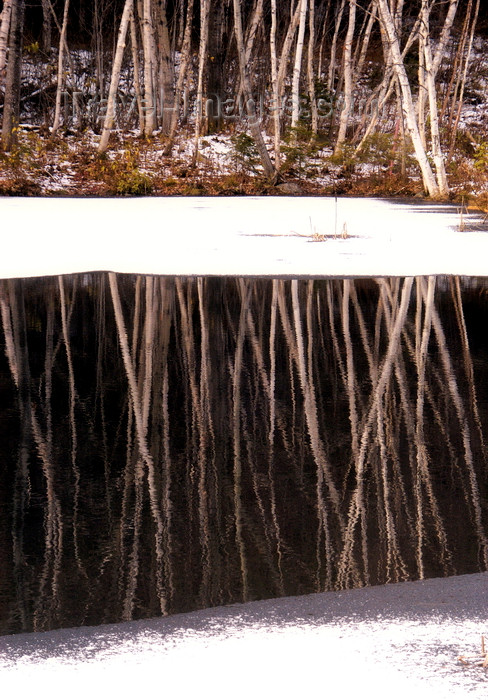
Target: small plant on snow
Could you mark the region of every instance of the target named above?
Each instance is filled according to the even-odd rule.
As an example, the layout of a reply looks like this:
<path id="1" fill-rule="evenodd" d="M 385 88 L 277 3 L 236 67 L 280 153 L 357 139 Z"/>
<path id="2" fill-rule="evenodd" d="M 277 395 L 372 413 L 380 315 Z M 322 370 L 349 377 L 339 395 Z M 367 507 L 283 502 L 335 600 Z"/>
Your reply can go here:
<path id="1" fill-rule="evenodd" d="M 258 171 L 257 167 L 260 162 L 258 151 L 253 138 L 246 133 L 239 133 L 231 137 L 232 147 L 232 159 L 237 169 L 247 173 L 252 173 L 256 174 Z"/>
<path id="2" fill-rule="evenodd" d="M 484 172 L 488 172 L 488 141 L 483 141 L 476 147 L 474 157 L 474 164 L 477 170 Z"/>
<path id="3" fill-rule="evenodd" d="M 318 148 L 313 139 L 313 133 L 304 122 L 299 122 L 297 126 L 289 129 L 284 139 L 285 142 L 281 149 L 285 159 L 282 168 L 283 173 L 294 171 L 303 174 L 307 174 L 309 160 L 316 155 Z"/>

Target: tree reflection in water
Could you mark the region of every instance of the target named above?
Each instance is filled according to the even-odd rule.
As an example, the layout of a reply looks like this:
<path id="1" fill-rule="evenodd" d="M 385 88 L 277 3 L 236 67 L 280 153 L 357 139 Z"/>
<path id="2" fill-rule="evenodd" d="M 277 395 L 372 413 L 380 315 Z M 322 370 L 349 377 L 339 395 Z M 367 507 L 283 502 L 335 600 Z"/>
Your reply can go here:
<path id="1" fill-rule="evenodd" d="M 132 619 L 246 600 L 477 571 L 487 568 L 485 402 L 488 365 L 481 326 L 486 324 L 487 296 L 477 294 L 484 282 L 463 288 L 461 279 L 425 278 L 358 280 L 176 279 L 98 273 L 63 277 L 0 282 L 3 351 L 0 358 L 1 414 L 1 531 L 0 634 Z"/>

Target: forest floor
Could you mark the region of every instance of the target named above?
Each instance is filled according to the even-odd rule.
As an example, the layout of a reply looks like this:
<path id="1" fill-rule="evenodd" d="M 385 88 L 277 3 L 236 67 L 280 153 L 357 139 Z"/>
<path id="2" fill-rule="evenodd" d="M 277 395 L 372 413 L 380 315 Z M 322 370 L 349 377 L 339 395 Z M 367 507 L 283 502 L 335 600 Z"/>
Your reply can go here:
<path id="1" fill-rule="evenodd" d="M 418 167 L 411 153 L 401 153 L 397 134 L 381 132 L 373 134 L 361 155 L 354 154 L 353 146 L 347 146 L 340 157 L 334 156 L 330 133 L 331 125 L 325 126 L 314 143 L 310 143 L 310 132 L 295 134 L 296 140 L 284 139 L 282 143 L 281 183 L 274 186 L 263 178 L 253 141 L 246 135 L 245 122 L 225 122 L 221 132 L 200 137 L 196 163 L 194 129 L 191 119 L 179 129 L 169 156 L 163 155 L 167 137 L 157 131 L 151 139 L 144 138 L 127 123 L 120 122 L 112 134 L 108 151 L 101 155 L 97 151 L 101 121 L 87 104 L 85 111 L 76 112 L 68 94 L 63 128 L 55 135 L 50 132 L 50 109 L 41 117 L 40 93 L 52 96 L 51 78 L 55 57 L 53 53 L 48 66 L 40 55 L 26 56 L 22 90 L 22 111 L 17 146 L 9 153 L 0 153 L 0 196 L 156 196 L 179 195 L 193 196 L 272 195 L 322 195 L 424 197 L 424 192 Z M 477 37 L 462 110 L 456 131 L 456 146 L 447 164 L 451 200 L 488 210 L 488 38 Z M 92 78 L 89 67 L 90 53 L 78 50 L 72 57 L 78 67 L 78 85 L 73 88 L 80 96 Z M 267 135 L 267 147 L 272 151 L 272 138 Z M 357 101 L 364 98 L 364 88 Z M 130 96 L 130 86 L 124 90 Z"/>
<path id="2" fill-rule="evenodd" d="M 309 147 L 306 143 L 287 150 L 280 184 L 273 185 L 263 177 L 251 146 L 244 145 L 230 132 L 206 136 L 200 139 L 197 162 L 193 164 L 194 138 L 189 129 L 178 134 L 170 156 L 164 156 L 165 137 L 157 133 L 149 140 L 134 133 L 113 132 L 108 152 L 97 154 L 98 136 L 91 131 L 80 133 L 68 132 L 54 136 L 25 124 L 20 126 L 18 146 L 10 153 L 0 153 L 0 196 L 148 196 L 323 195 L 410 197 L 423 197 L 424 193 L 419 172 L 411 162 L 404 176 L 399 171 L 399 164 L 393 161 L 378 139 L 376 152 L 370 153 L 367 161 L 352 158 L 338 160 L 327 145 Z M 447 165 L 450 189 L 450 200 L 488 211 L 488 150 L 475 159 L 471 130 L 466 126 L 469 136 L 462 132 L 461 141 L 451 162 Z M 479 144 L 484 144 L 488 136 L 480 132 L 481 123 L 470 128 L 477 128 Z"/>

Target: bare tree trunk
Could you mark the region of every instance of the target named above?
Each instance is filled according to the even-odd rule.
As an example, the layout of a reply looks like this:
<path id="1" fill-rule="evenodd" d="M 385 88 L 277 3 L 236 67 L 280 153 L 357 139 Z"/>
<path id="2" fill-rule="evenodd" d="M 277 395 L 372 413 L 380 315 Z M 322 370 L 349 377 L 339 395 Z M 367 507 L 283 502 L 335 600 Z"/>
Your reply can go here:
<path id="1" fill-rule="evenodd" d="M 352 46 L 354 36 L 356 13 L 356 4 L 355 0 L 349 0 L 349 15 L 348 28 L 344 48 L 343 68 L 344 72 L 344 102 L 340 117 L 339 130 L 336 142 L 335 150 L 336 155 L 340 150 L 342 145 L 345 140 L 348 123 L 351 111 L 353 98 L 352 94 L 353 90 Z"/>
<path id="2" fill-rule="evenodd" d="M 142 92 L 140 78 L 139 47 L 137 36 L 137 28 L 134 16 L 134 9 L 133 7 L 130 16 L 130 28 L 131 44 L 134 78 L 134 87 L 136 100 L 138 109 L 139 127 L 141 134 L 144 132 L 144 116 Z"/>
<path id="3" fill-rule="evenodd" d="M 45 53 L 49 54 L 51 50 L 51 38 L 52 40 L 51 31 L 51 13 L 49 4 L 47 0 L 42 0 L 42 11 L 43 15 L 42 28 L 42 48 Z"/>
<path id="4" fill-rule="evenodd" d="M 0 75 L 6 64 L 6 57 L 9 31 L 12 8 L 13 0 L 5 0 L 1 16 L 0 31 Z"/>
<path id="5" fill-rule="evenodd" d="M 161 94 L 161 125 L 163 134 L 168 135 L 170 131 L 172 115 L 174 107 L 174 65 L 172 55 L 167 16 L 166 0 L 159 0 L 157 7 L 157 21 L 159 53 L 159 83 Z"/>
<path id="6" fill-rule="evenodd" d="M 433 173 L 420 137 L 410 85 L 400 49 L 399 39 L 387 0 L 376 0 L 380 18 L 389 42 L 389 49 L 392 55 L 394 69 L 400 85 L 402 100 L 402 107 L 405 114 L 408 129 L 422 174 L 424 186 L 431 197 L 436 198 L 440 197 L 440 190 Z"/>
<path id="7" fill-rule="evenodd" d="M 170 155 L 176 133 L 178 122 L 180 103 L 185 79 L 190 61 L 191 39 L 194 0 L 188 0 L 186 20 L 182 45 L 181 50 L 181 56 L 178 75 L 175 92 L 175 96 L 173 110 L 171 117 L 171 123 L 169 131 L 168 140 L 163 151 L 164 155 Z"/>
<path id="8" fill-rule="evenodd" d="M 300 18 L 294 64 L 292 82 L 292 116 L 291 125 L 292 129 L 296 128 L 298 123 L 300 111 L 300 93 L 299 88 L 304 41 L 306 22 L 306 17 L 308 5 L 308 0 L 300 0 Z"/>
<path id="9" fill-rule="evenodd" d="M 301 7 L 300 2 L 297 2 L 295 10 L 290 20 L 285 38 L 283 43 L 280 57 L 277 84 L 277 88 L 280 108 L 285 89 L 285 78 L 290 54 L 293 41 L 300 19 L 300 13 Z"/>
<path id="10" fill-rule="evenodd" d="M 1 146 L 5 151 L 9 151 L 17 139 L 17 128 L 19 119 L 20 97 L 20 89 L 22 58 L 23 35 L 25 0 L 12 0 L 10 23 L 9 54 L 3 113 Z"/>
<path id="11" fill-rule="evenodd" d="M 264 170 L 265 176 L 270 180 L 276 180 L 277 172 L 271 160 L 266 147 L 256 113 L 255 104 L 253 99 L 251 85 L 245 62 L 245 52 L 242 27 L 241 4 L 240 0 L 233 0 L 235 34 L 236 38 L 239 63 L 241 82 L 246 103 L 246 109 L 251 133 L 256 145 Z"/>
<path id="12" fill-rule="evenodd" d="M 64 5 L 62 29 L 59 43 L 58 64 L 57 86 L 56 97 L 55 113 L 52 131 L 54 135 L 58 129 L 60 124 L 62 92 L 64 83 L 64 53 L 66 40 L 69 6 L 69 0 L 65 0 Z"/>
<path id="13" fill-rule="evenodd" d="M 157 110 L 155 88 L 155 77 L 156 57 L 154 49 L 153 24 L 151 0 L 143 0 L 142 31 L 144 58 L 144 101 L 145 123 L 144 132 L 145 136 L 151 136 L 156 127 L 156 112 Z"/>
<path id="14" fill-rule="evenodd" d="M 424 55 L 425 75 L 428 93 L 431 136 L 431 145 L 439 190 L 441 196 L 447 196 L 449 192 L 445 167 L 444 159 L 441 148 L 439 126 L 437 100 L 437 93 L 435 85 L 435 77 L 432 53 L 430 41 L 429 22 L 429 9 L 427 0 L 422 0 L 422 11 L 421 32 Z"/>
<path id="15" fill-rule="evenodd" d="M 271 0 L 271 14 L 270 43 L 271 73 L 271 78 L 273 98 L 272 102 L 274 137 L 274 150 L 275 166 L 278 171 L 280 164 L 281 124 L 281 111 L 280 98 L 278 86 L 278 77 L 277 54 L 276 42 L 277 22 L 277 9 L 276 0 Z"/>
<path id="16" fill-rule="evenodd" d="M 106 150 L 111 130 L 113 126 L 115 114 L 115 98 L 119 82 L 128 26 L 133 8 L 133 0 L 126 0 L 124 7 L 120 25 L 118 39 L 113 66 L 106 112 L 102 134 L 98 150 L 100 153 Z"/>
<path id="17" fill-rule="evenodd" d="M 312 142 L 313 142 L 318 132 L 318 110 L 316 98 L 314 61 L 315 41 L 315 0 L 311 0 L 309 8 L 309 33 L 308 44 L 307 67 L 308 90 L 310 103 L 311 117 Z"/>
<path id="18" fill-rule="evenodd" d="M 202 127 L 203 115 L 203 85 L 205 62 L 208 40 L 209 22 L 210 0 L 200 0 L 200 39 L 199 52 L 198 73 L 197 84 L 196 107 L 195 136 L 195 141 L 193 159 L 193 164 L 197 163 L 199 148 L 199 140 Z"/>
<path id="19" fill-rule="evenodd" d="M 480 7 L 480 0 L 477 0 L 474 11 L 469 37 L 467 53 L 465 59 L 464 68 L 462 74 L 460 92 L 459 94 L 457 111 L 455 116 L 454 123 L 450 129 L 451 139 L 448 156 L 449 161 L 452 157 L 456 139 L 457 129 L 463 104 L 464 93 L 466 82 L 468 68 L 469 66 L 476 25 Z"/>
<path id="20" fill-rule="evenodd" d="M 337 49 L 337 41 L 345 5 L 346 0 L 342 0 L 336 18 L 335 29 L 331 46 L 331 51 L 328 76 L 327 88 L 329 92 L 333 91 L 335 87 L 336 53 Z"/>

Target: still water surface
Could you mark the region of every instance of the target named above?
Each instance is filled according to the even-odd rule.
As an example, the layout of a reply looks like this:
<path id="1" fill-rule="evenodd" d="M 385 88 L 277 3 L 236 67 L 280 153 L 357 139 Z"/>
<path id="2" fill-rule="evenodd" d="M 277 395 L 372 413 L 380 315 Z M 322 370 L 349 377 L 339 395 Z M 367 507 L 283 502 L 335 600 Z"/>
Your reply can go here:
<path id="1" fill-rule="evenodd" d="M 488 426 L 488 279 L 432 278 L 344 280 L 189 279 L 98 273 L 0 282 L 1 332 L 0 340 L 0 634 L 128 620 L 248 600 L 479 571 L 488 569 L 488 477 L 485 439 Z"/>

